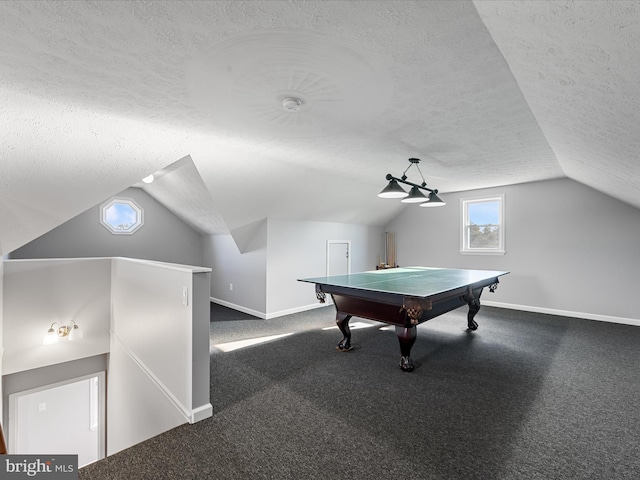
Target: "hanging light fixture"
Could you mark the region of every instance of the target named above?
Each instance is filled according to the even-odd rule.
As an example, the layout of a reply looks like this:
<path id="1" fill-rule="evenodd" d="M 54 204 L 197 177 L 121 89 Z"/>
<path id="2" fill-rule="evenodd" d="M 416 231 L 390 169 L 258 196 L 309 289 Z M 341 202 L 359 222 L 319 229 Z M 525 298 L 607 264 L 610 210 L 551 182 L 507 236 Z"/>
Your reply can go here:
<path id="1" fill-rule="evenodd" d="M 419 203 L 421 207 L 433 207 L 447 204 L 437 196 L 438 190 L 427 188 L 427 184 L 418 166 L 420 159 L 414 158 L 409 159 L 410 165 L 405 170 L 400 178 L 395 177 L 388 173 L 385 179 L 389 181 L 387 186 L 377 195 L 382 198 L 401 198 L 403 203 Z M 407 171 L 414 165 L 415 165 L 423 181 L 420 185 L 407 181 Z M 411 186 L 409 194 L 398 184 L 401 183 Z M 422 191 L 429 192 L 428 198 Z"/>
<path id="2" fill-rule="evenodd" d="M 58 343 L 59 339 L 66 339 L 70 341 L 77 340 L 83 338 L 83 334 L 76 322 L 72 320 L 67 323 L 68 324 L 61 325 L 57 322 L 53 322 L 42 340 L 43 345 L 49 345 Z M 53 328 L 55 324 L 56 328 Z"/>

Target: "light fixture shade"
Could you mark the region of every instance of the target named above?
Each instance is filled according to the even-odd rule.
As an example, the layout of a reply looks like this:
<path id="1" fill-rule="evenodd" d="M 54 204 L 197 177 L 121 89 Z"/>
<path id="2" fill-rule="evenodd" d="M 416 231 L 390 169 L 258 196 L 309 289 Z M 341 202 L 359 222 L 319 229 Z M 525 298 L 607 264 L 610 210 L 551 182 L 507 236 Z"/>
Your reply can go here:
<path id="1" fill-rule="evenodd" d="M 413 186 L 410 191 L 408 196 L 401 200 L 402 203 L 422 203 L 428 200 L 426 196 L 422 193 L 418 187 Z"/>
<path id="2" fill-rule="evenodd" d="M 71 329 L 68 336 L 68 340 L 70 341 L 79 340 L 83 338 L 83 334 L 76 323 L 74 321 L 71 327 L 70 326 Z"/>
<path id="3" fill-rule="evenodd" d="M 148 176 L 143 178 L 142 181 L 147 184 L 149 184 L 153 182 L 155 178 L 153 174 L 152 174 Z"/>
<path id="4" fill-rule="evenodd" d="M 379 197 L 384 198 L 403 198 L 408 196 L 407 192 L 396 182 L 398 181 L 391 179 L 388 184 L 378 195 Z"/>
<path id="5" fill-rule="evenodd" d="M 420 204 L 420 207 L 433 207 L 442 206 L 446 205 L 446 202 L 445 202 L 438 197 L 435 192 L 431 192 L 429 195 L 428 201 Z"/>
<path id="6" fill-rule="evenodd" d="M 45 345 L 50 345 L 58 343 L 59 339 L 56 331 L 52 328 L 50 328 L 43 338 L 42 344 Z"/>

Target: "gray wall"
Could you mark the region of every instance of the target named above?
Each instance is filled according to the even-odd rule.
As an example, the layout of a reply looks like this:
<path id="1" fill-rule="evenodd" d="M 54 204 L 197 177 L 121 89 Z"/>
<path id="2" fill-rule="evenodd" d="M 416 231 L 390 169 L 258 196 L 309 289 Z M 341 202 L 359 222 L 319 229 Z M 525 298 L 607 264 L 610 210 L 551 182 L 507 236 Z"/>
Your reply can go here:
<path id="1" fill-rule="evenodd" d="M 353 272 L 375 269 L 379 256 L 384 256 L 384 241 L 383 228 L 360 225 L 324 222 L 296 221 L 269 218 L 251 226 L 251 235 L 242 235 L 242 253 L 231 235 L 209 236 L 205 246 L 205 265 L 212 268 L 211 292 L 214 299 L 220 303 L 265 318 L 271 318 L 318 306 L 313 285 L 296 281 L 300 278 L 326 275 L 327 240 L 349 240 L 351 244 L 351 267 Z M 233 290 L 228 289 L 233 283 Z"/>
<path id="2" fill-rule="evenodd" d="M 267 247 L 266 220 L 255 225 L 253 233 L 244 246 L 245 251 L 241 252 L 231 235 L 218 235 L 210 236 L 205 239 L 204 256 L 205 265 L 212 268 L 211 283 L 211 297 L 219 303 L 233 307 L 254 315 L 258 315 L 266 312 L 266 285 L 267 265 L 266 261 Z M 233 291 L 229 288 L 233 284 Z"/>
<path id="3" fill-rule="evenodd" d="M 296 281 L 300 279 L 327 275 L 327 241 L 350 241 L 351 245 L 350 257 L 351 272 L 358 272 L 375 269 L 379 257 L 384 258 L 384 232 L 382 227 L 327 222 L 295 221 L 269 218 L 268 223 L 267 288 L 267 313 L 273 315 L 282 315 L 301 306 L 318 306 L 314 285 Z"/>
<path id="4" fill-rule="evenodd" d="M 432 209 L 409 206 L 386 229 L 397 233 L 398 261 L 400 265 L 420 265 L 459 268 L 509 270 L 510 274 L 503 278 L 495 294 L 483 293 L 483 299 L 516 306 L 576 313 L 636 320 L 640 318 L 636 303 L 640 295 L 640 210 L 569 179 L 548 181 L 441 195 L 448 205 Z M 460 198 L 505 193 L 506 219 L 506 256 L 460 255 Z"/>
<path id="5" fill-rule="evenodd" d="M 100 205 L 95 206 L 20 248 L 10 253 L 10 259 L 41 258 L 119 257 L 127 257 L 198 266 L 203 264 L 203 236 L 188 225 L 143 191 L 136 188 L 130 188 L 113 197 L 132 198 L 144 211 L 144 225 L 132 235 L 114 235 L 100 224 Z"/>

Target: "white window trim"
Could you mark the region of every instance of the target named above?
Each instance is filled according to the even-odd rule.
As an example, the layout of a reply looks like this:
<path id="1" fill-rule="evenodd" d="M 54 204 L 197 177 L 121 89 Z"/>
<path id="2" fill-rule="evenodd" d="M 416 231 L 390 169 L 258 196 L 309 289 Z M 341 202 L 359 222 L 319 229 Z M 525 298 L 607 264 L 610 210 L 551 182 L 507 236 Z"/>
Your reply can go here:
<path id="1" fill-rule="evenodd" d="M 131 235 L 144 225 L 144 211 L 135 201 L 129 198 L 115 197 L 101 205 L 100 212 L 100 223 L 111 233 L 115 235 Z M 116 203 L 126 204 L 136 211 L 138 216 L 139 221 L 127 230 L 115 230 L 105 219 L 105 215 L 107 210 Z"/>
<path id="2" fill-rule="evenodd" d="M 506 255 L 505 240 L 505 195 L 502 194 L 486 196 L 463 198 L 460 199 L 460 205 L 461 219 L 460 224 L 461 228 L 460 235 L 460 249 L 459 253 L 463 255 Z M 488 202 L 486 201 L 498 201 L 499 205 L 499 210 L 500 226 L 499 247 L 495 248 L 474 248 L 472 249 L 467 247 L 467 241 L 466 237 L 467 233 L 466 225 L 467 213 L 467 206 L 472 203 Z"/>

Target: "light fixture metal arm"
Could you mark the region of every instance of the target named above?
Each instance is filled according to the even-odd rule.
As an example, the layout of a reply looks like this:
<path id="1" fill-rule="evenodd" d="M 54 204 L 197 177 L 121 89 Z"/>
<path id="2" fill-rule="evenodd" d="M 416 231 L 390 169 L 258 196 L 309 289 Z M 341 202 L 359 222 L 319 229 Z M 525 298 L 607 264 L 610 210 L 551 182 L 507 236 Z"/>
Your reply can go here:
<path id="1" fill-rule="evenodd" d="M 399 178 L 389 174 L 386 175 L 386 180 L 389 181 L 394 180 L 398 182 L 430 192 L 432 192 L 436 194 L 438 193 L 438 189 L 431 189 L 427 187 L 426 186 L 426 182 L 425 182 L 421 185 L 416 184 L 412 182 L 406 180 L 407 177 L 403 175 L 403 177 Z"/>

